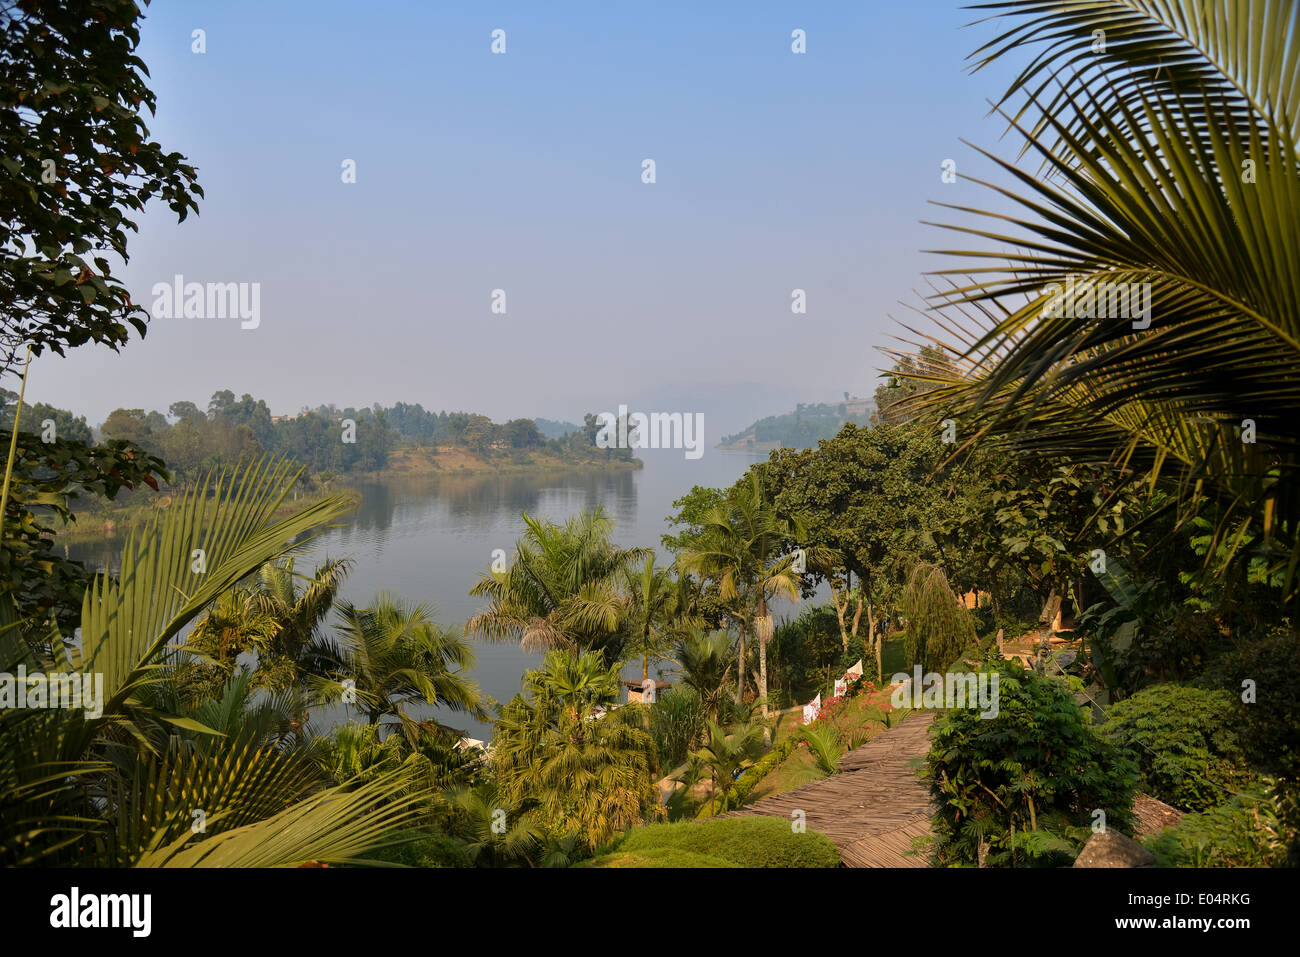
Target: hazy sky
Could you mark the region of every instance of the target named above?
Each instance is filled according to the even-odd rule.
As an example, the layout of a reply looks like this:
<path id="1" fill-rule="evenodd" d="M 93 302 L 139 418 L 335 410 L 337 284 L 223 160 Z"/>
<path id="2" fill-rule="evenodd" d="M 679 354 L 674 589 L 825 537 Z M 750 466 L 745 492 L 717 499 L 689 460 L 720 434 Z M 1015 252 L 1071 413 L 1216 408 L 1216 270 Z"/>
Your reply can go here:
<path id="1" fill-rule="evenodd" d="M 871 393 L 898 307 L 943 260 L 919 250 L 952 245 L 953 238 L 919 222 L 945 215 L 926 200 L 984 204 L 987 192 L 969 183 L 940 184 L 940 163 L 952 156 L 963 173 L 988 170 L 959 138 L 995 148 L 1004 128 L 984 102 L 1002 93 L 1011 65 L 968 76 L 964 58 L 994 32 L 949 0 L 823 3 L 509 3 L 298 0 L 153 0 L 140 45 L 160 105 L 150 133 L 197 166 L 205 195 L 198 218 L 179 224 L 161 203 L 142 218 L 124 277 L 135 299 L 149 308 L 155 282 L 260 282 L 261 325 L 248 330 L 232 319 L 156 319 L 119 354 L 89 346 L 34 362 L 28 398 L 68 407 L 97 423 L 116 406 L 164 409 L 177 398 L 205 403 L 221 387 L 266 399 L 275 414 L 327 402 L 359 406 L 401 400 L 492 415 L 579 419 L 584 410 L 706 411 L 710 439 L 802 401 Z M 808 314 L 790 313 L 794 288 L 807 290 Z M 506 316 L 490 312 L 493 289 L 506 290 Z M 790 50 L 795 28 L 806 30 L 807 53 Z M 506 31 L 506 54 L 491 53 L 494 29 Z M 340 181 L 345 159 L 356 161 L 356 184 Z M 657 183 L 641 182 L 645 158 L 655 160 Z M 194 29 L 206 31 L 206 53 L 191 52 Z"/>

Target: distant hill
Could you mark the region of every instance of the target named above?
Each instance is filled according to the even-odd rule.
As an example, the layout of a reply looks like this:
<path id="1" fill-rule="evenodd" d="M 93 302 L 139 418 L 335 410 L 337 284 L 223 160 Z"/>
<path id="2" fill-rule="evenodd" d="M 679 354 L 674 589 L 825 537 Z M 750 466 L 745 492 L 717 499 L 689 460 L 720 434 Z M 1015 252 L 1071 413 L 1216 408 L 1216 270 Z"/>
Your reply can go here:
<path id="1" fill-rule="evenodd" d="M 762 418 L 742 432 L 724 438 L 717 447 L 729 450 L 765 451 L 780 447 L 801 449 L 814 447 L 820 439 L 834 437 L 847 422 L 867 426 L 876 410 L 874 399 L 851 396 L 845 401 L 837 403 L 800 403 L 793 412 Z"/>
<path id="2" fill-rule="evenodd" d="M 541 434 L 548 439 L 558 439 L 570 433 L 580 431 L 582 427 L 578 425 L 567 422 L 551 420 L 543 418 L 534 418 L 533 420 Z"/>

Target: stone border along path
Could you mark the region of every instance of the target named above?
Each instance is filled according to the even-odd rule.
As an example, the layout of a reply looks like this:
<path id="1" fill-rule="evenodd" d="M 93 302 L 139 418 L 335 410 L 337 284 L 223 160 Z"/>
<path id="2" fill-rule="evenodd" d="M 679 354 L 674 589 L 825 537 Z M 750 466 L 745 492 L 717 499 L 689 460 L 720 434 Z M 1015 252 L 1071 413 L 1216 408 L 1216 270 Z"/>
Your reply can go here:
<path id="1" fill-rule="evenodd" d="M 933 810 L 928 789 L 907 764 L 925 755 L 929 748 L 928 729 L 934 718 L 934 711 L 913 711 L 899 724 L 844 755 L 839 762 L 840 773 L 761 800 L 752 805 L 721 816 L 728 817 L 758 815 L 779 817 L 792 822 L 792 811 L 803 810 L 808 828 L 824 833 L 836 844 L 845 867 L 928 867 L 925 851 L 905 856 L 915 838 L 929 835 Z"/>

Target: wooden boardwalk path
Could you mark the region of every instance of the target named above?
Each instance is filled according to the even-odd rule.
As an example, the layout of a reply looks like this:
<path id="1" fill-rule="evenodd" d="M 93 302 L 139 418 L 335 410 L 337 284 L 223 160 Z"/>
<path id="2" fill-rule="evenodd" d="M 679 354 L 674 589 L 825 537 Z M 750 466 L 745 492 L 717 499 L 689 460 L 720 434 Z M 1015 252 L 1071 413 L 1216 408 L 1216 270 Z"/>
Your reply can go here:
<path id="1" fill-rule="evenodd" d="M 792 820 L 792 811 L 803 810 L 808 827 L 826 834 L 836 843 L 845 867 L 926 867 L 925 852 L 905 856 L 915 838 L 929 834 L 933 811 L 927 789 L 908 764 L 929 751 L 928 730 L 935 714 L 931 711 L 914 711 L 900 724 L 843 756 L 838 764 L 842 772 L 764 799 L 725 816 L 766 815 Z"/>

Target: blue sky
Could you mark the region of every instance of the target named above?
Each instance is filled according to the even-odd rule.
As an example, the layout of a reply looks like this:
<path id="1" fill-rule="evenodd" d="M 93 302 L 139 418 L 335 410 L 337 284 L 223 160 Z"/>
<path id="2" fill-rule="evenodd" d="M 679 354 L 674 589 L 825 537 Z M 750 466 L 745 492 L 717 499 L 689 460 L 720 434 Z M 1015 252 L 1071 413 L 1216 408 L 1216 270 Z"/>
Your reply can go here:
<path id="1" fill-rule="evenodd" d="M 976 15 L 944 0 L 897 3 L 551 3 L 153 1 L 140 45 L 160 105 L 150 133 L 196 165 L 206 194 L 199 217 L 178 225 L 162 205 L 142 216 L 124 276 L 136 299 L 149 306 L 155 281 L 259 282 L 262 323 L 249 331 L 229 320 L 157 319 L 119 355 L 95 346 L 34 362 L 28 397 L 72 408 L 96 423 L 115 407 L 165 408 L 179 398 L 201 403 L 221 387 L 265 398 L 277 414 L 332 401 L 341 406 L 408 401 L 431 407 L 571 419 L 616 406 L 709 413 L 711 438 L 799 402 L 870 393 L 901 307 L 942 259 L 919 250 L 950 245 L 953 239 L 919 221 L 943 216 L 927 200 L 987 204 L 988 192 L 970 183 L 940 184 L 940 162 L 952 156 L 963 173 L 989 171 L 960 138 L 996 147 L 1004 128 L 986 106 L 1004 90 L 1012 63 L 969 76 L 964 57 L 993 34 L 989 25 L 960 29 Z M 789 312 L 793 288 L 807 289 L 808 315 Z M 507 291 L 507 315 L 489 312 L 491 290 Z M 807 31 L 807 54 L 790 52 L 794 28 Z M 506 54 L 491 54 L 491 32 L 506 30 Z M 344 159 L 357 161 L 357 183 L 340 182 Z M 644 158 L 656 161 L 657 183 L 640 182 Z M 191 53 L 192 30 L 206 31 L 206 53 Z"/>

